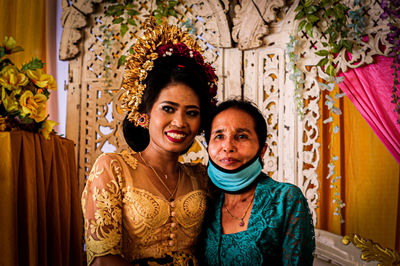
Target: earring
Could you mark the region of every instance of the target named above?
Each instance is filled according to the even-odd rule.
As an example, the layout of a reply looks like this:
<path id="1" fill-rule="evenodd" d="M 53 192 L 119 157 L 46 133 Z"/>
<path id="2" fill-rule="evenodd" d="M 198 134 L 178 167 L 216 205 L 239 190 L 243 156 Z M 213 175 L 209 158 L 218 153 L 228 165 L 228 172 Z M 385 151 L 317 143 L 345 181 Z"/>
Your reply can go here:
<path id="1" fill-rule="evenodd" d="M 149 125 L 149 116 L 146 114 L 144 113 L 140 115 L 137 120 L 137 124 L 142 127 L 148 129 Z"/>

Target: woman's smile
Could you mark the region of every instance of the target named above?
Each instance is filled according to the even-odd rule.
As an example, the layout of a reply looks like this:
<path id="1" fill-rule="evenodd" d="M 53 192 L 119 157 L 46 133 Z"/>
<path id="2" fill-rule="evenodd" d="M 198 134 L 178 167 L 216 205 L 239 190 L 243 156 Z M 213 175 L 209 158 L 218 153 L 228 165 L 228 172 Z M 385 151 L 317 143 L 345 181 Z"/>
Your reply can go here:
<path id="1" fill-rule="evenodd" d="M 191 88 L 184 84 L 180 83 L 173 83 L 170 84 L 162 90 L 150 113 L 150 120 L 149 127 L 150 139 L 149 148 L 154 148 L 160 152 L 163 151 L 179 153 L 185 150 L 191 144 L 199 129 L 201 120 L 200 113 L 200 102 L 198 96 Z"/>
<path id="2" fill-rule="evenodd" d="M 185 138 L 188 134 L 182 131 L 174 130 L 170 130 L 165 133 L 165 134 L 169 140 L 176 143 L 183 142 Z"/>

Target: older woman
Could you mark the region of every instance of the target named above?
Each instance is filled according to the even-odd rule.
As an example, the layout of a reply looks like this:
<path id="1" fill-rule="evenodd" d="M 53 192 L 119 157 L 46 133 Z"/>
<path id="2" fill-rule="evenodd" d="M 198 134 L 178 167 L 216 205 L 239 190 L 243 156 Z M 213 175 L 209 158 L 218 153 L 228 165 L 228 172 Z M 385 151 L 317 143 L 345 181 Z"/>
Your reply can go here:
<path id="1" fill-rule="evenodd" d="M 262 158 L 266 150 L 266 123 L 260 111 L 250 102 L 238 100 L 230 100 L 220 104 L 212 118 L 211 128 L 206 137 L 209 143 L 208 150 L 210 159 L 208 169 L 208 175 L 220 192 L 217 196 L 213 206 L 210 210 L 202 245 L 204 249 L 202 255 L 205 264 L 212 265 L 312 265 L 315 245 L 313 225 L 307 202 L 300 189 L 294 185 L 275 181 L 262 172 Z"/>

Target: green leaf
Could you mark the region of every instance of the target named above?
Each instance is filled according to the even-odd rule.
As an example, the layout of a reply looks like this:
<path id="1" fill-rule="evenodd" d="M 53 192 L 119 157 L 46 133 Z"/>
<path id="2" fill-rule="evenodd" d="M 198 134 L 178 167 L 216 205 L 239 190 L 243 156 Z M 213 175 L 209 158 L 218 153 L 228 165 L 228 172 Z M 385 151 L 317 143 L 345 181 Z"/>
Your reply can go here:
<path id="1" fill-rule="evenodd" d="M 306 8 L 306 13 L 309 14 L 315 14 L 317 11 L 318 10 L 316 6 L 311 6 Z"/>
<path id="2" fill-rule="evenodd" d="M 298 29 L 298 31 L 301 31 L 304 27 L 307 22 L 306 20 L 302 20 L 299 24 Z"/>
<path id="3" fill-rule="evenodd" d="M 128 25 L 126 24 L 121 24 L 120 31 L 120 32 L 122 39 L 128 30 Z"/>
<path id="4" fill-rule="evenodd" d="M 313 37 L 313 27 L 312 23 L 307 23 L 305 27 L 306 31 L 307 34 L 311 37 Z"/>
<path id="5" fill-rule="evenodd" d="M 301 19 L 305 17 L 305 15 L 304 11 L 302 11 L 296 14 L 298 15 L 295 16 L 295 20 Z"/>
<path id="6" fill-rule="evenodd" d="M 169 1 L 168 4 L 168 8 L 172 8 L 178 4 L 178 2 L 176 1 Z"/>
<path id="7" fill-rule="evenodd" d="M 304 4 L 305 7 L 308 7 L 312 5 L 313 4 L 313 0 L 307 0 Z"/>
<path id="8" fill-rule="evenodd" d="M 121 55 L 118 61 L 118 67 L 119 67 L 125 64 L 126 60 L 126 55 Z"/>
<path id="9" fill-rule="evenodd" d="M 0 47 L 0 58 L 1 58 L 5 56 L 5 48 L 4 47 Z"/>
<path id="10" fill-rule="evenodd" d="M 312 14 L 312 15 L 307 16 L 307 18 L 310 23 L 314 23 L 320 19 L 318 16 Z"/>
<path id="11" fill-rule="evenodd" d="M 129 53 L 133 55 L 134 53 L 134 51 L 131 47 L 129 50 Z"/>
<path id="12" fill-rule="evenodd" d="M 295 10 L 293 11 L 297 13 L 298 12 L 302 10 L 303 10 L 304 7 L 303 6 L 299 4 Z"/>
<path id="13" fill-rule="evenodd" d="M 140 14 L 140 12 L 136 10 L 132 9 L 128 9 L 130 10 L 127 10 L 127 14 L 130 16 L 135 16 L 139 14 Z"/>
<path id="14" fill-rule="evenodd" d="M 324 47 L 326 47 L 330 45 L 326 42 L 321 42 L 323 46 Z"/>
<path id="15" fill-rule="evenodd" d="M 136 26 L 137 26 L 137 25 L 134 19 L 130 18 L 127 20 L 127 21 L 129 25 Z"/>
<path id="16" fill-rule="evenodd" d="M 326 71 L 326 72 L 329 76 L 333 77 L 335 73 L 335 70 L 332 64 L 330 63 L 327 68 Z"/>
<path id="17" fill-rule="evenodd" d="M 124 14 L 124 10 L 120 10 L 116 12 L 115 15 L 116 16 L 122 16 Z"/>
<path id="18" fill-rule="evenodd" d="M 320 66 L 321 67 L 325 65 L 329 62 L 329 59 L 328 58 L 324 58 L 320 60 L 317 64 L 317 66 Z"/>
<path id="19" fill-rule="evenodd" d="M 176 11 L 172 9 L 172 11 L 171 9 L 168 13 L 168 15 L 175 17 L 177 17 L 177 15 Z"/>
<path id="20" fill-rule="evenodd" d="M 321 3 L 322 6 L 325 7 L 329 5 L 330 5 L 330 1 L 328 0 L 323 0 Z"/>
<path id="21" fill-rule="evenodd" d="M 337 35 L 335 31 L 332 31 L 330 34 L 330 42 L 332 42 L 336 40 L 337 39 Z"/>
<path id="22" fill-rule="evenodd" d="M 106 12 L 107 17 L 108 16 L 112 16 L 117 15 L 117 14 L 122 12 L 123 15 L 124 6 L 120 4 L 115 5 L 109 6 Z"/>
<path id="23" fill-rule="evenodd" d="M 317 55 L 322 56 L 328 56 L 329 55 L 329 51 L 327 50 L 320 50 L 314 53 Z"/>
<path id="24" fill-rule="evenodd" d="M 22 71 L 31 70 L 39 69 L 43 68 L 45 63 L 43 63 L 37 56 L 36 58 L 32 58 L 32 60 L 25 64 L 23 64 L 21 69 Z"/>
<path id="25" fill-rule="evenodd" d="M 347 40 L 343 40 L 343 44 L 347 51 L 351 53 L 352 53 L 352 50 L 353 46 L 351 41 Z"/>
<path id="26" fill-rule="evenodd" d="M 326 18 L 330 17 L 334 15 L 334 9 L 332 8 L 328 8 L 324 14 L 324 18 Z"/>
<path id="27" fill-rule="evenodd" d="M 121 24 L 123 22 L 123 18 L 122 17 L 118 17 L 118 18 L 113 20 L 112 23 L 115 24 Z"/>

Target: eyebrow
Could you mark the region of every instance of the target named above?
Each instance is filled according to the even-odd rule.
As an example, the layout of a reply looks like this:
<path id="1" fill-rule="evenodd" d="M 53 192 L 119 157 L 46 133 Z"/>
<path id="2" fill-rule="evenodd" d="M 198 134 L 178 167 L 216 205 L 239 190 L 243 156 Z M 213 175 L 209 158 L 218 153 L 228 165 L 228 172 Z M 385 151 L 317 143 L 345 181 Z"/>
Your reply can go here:
<path id="1" fill-rule="evenodd" d="M 164 101 L 160 103 L 163 104 L 167 104 L 172 105 L 177 107 L 178 105 L 179 107 L 179 104 L 175 102 L 169 101 Z M 186 105 L 185 108 L 190 108 L 199 109 L 201 108 L 197 105 Z"/>
<path id="2" fill-rule="evenodd" d="M 236 131 L 236 133 L 243 133 L 241 132 L 251 133 L 251 131 L 246 128 L 238 128 Z M 225 129 L 219 129 L 212 131 L 212 134 L 216 134 L 221 133 L 227 130 Z"/>

